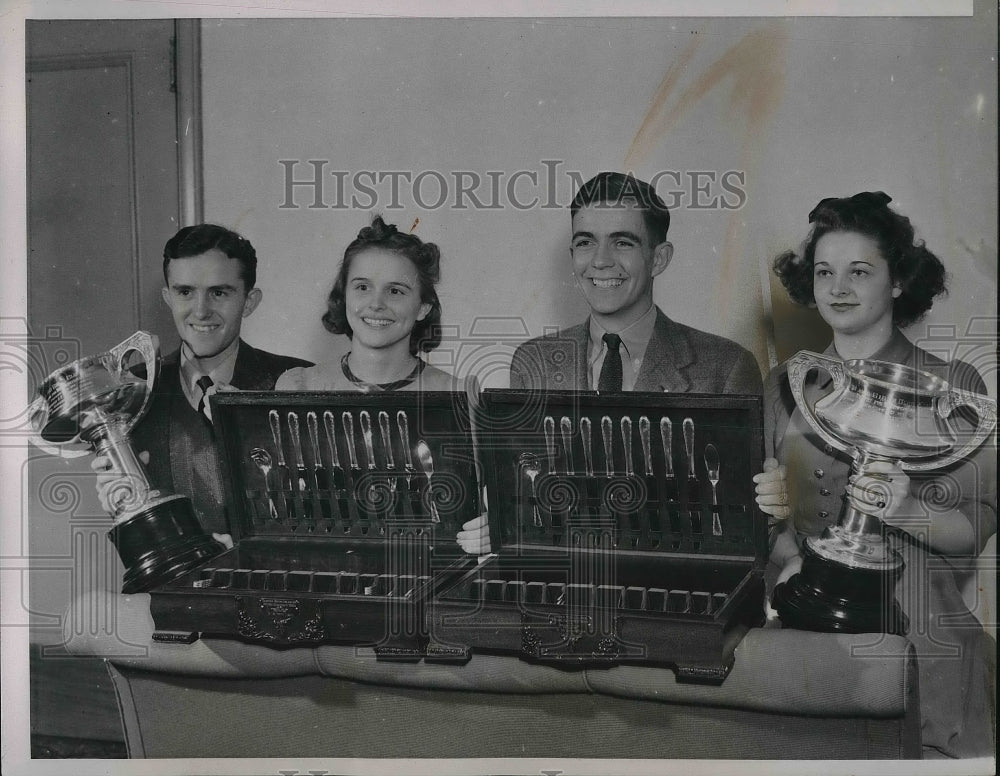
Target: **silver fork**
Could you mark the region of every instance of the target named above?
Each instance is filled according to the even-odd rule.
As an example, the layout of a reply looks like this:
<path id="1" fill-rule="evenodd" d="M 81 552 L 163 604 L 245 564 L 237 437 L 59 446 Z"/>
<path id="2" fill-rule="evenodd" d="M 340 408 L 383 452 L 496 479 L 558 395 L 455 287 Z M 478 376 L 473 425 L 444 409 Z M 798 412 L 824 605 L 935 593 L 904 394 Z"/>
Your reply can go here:
<path id="1" fill-rule="evenodd" d="M 714 444 L 709 443 L 705 448 L 704 459 L 707 472 L 708 478 L 712 487 L 713 501 L 713 507 L 718 506 L 717 493 L 717 485 L 720 480 L 720 460 L 718 452 Z M 717 536 L 722 535 L 722 530 L 720 518 L 718 512 L 713 509 L 713 534 Z"/>
<path id="2" fill-rule="evenodd" d="M 536 527 L 543 527 L 544 525 L 539 512 L 537 502 L 537 494 L 535 482 L 536 478 L 541 472 L 539 459 L 533 453 L 522 453 L 519 459 L 519 463 L 523 468 L 526 475 L 530 480 L 533 502 L 533 525 Z"/>
<path id="3" fill-rule="evenodd" d="M 251 460 L 261 471 L 264 479 L 265 491 L 267 497 L 271 519 L 277 521 L 278 515 L 275 505 L 270 495 L 270 487 L 269 476 L 272 466 L 272 458 L 268 451 L 258 447 L 251 450 L 249 456 Z"/>

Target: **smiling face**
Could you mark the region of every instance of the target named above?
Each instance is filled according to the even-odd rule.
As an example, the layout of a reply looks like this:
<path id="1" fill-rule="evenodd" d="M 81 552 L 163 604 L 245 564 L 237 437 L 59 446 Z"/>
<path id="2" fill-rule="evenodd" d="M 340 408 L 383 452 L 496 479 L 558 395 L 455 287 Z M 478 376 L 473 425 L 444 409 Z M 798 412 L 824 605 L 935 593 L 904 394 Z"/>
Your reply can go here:
<path id="1" fill-rule="evenodd" d="M 261 291 L 255 288 L 248 291 L 242 278 L 240 263 L 215 248 L 199 255 L 171 260 L 167 267 L 167 286 L 162 289 L 162 297 L 170 308 L 178 334 L 194 358 L 202 362 L 202 367 L 211 368 L 211 359 L 223 353 L 239 336 L 243 318 L 247 317 L 256 309 L 261 297 Z"/>
<path id="2" fill-rule="evenodd" d="M 668 241 L 653 246 L 640 208 L 632 201 L 614 205 L 597 203 L 583 207 L 572 217 L 573 231 L 571 252 L 575 277 L 595 317 L 610 332 L 620 331 L 641 317 L 652 305 L 653 278 L 664 270 L 672 257 L 673 247 Z"/>
<path id="3" fill-rule="evenodd" d="M 406 257 L 396 252 L 379 248 L 368 248 L 354 255 L 350 261 L 345 291 L 345 311 L 348 323 L 353 331 L 352 342 L 365 348 L 379 350 L 397 348 L 408 355 L 410 335 L 416 323 L 425 318 L 432 306 L 421 301 L 419 273 L 413 263 Z"/>
<path id="4" fill-rule="evenodd" d="M 887 261 L 883 258 L 875 241 L 865 235 L 855 232 L 828 232 L 817 241 L 814 252 L 813 289 L 817 310 L 837 335 L 861 335 L 878 330 L 891 332 L 893 300 L 900 295 L 901 289 L 894 285 Z"/>

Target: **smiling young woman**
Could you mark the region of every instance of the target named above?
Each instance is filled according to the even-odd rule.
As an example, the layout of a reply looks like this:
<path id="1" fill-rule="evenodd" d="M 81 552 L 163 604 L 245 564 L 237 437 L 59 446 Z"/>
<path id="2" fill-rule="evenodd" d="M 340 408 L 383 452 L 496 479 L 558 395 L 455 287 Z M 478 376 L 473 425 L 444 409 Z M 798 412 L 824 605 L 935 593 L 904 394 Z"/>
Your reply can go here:
<path id="1" fill-rule="evenodd" d="M 808 425 L 792 396 L 785 364 L 773 369 L 765 384 L 765 437 L 769 457 L 763 473 L 756 476 L 758 505 L 780 523 L 775 533 L 767 578 L 770 590 L 802 567 L 801 544 L 837 521 L 844 499 L 863 511 L 871 511 L 870 491 L 883 494 L 878 506 L 887 544 L 902 556 L 905 566 L 895 594 L 910 624 L 906 635 L 917 648 L 924 757 L 988 756 L 993 753 L 995 644 L 966 606 L 962 596 L 964 571 L 996 530 L 996 448 L 991 442 L 982 445 L 968 458 L 937 471 L 908 476 L 896 463 L 876 463 L 852 479 L 850 457 L 824 444 Z M 833 334 L 826 356 L 842 359 L 871 359 L 902 364 L 935 374 L 957 388 L 985 394 L 985 384 L 973 367 L 960 361 L 945 362 L 911 343 L 899 330 L 919 319 L 946 289 L 944 265 L 915 236 L 909 219 L 889 208 L 890 197 L 881 192 L 863 192 L 852 197 L 823 199 L 809 215 L 811 229 L 801 249 L 784 253 L 775 260 L 775 271 L 794 302 L 816 307 Z M 829 377 L 813 372 L 802 384 L 806 400 L 813 404 L 833 389 Z"/>
<path id="2" fill-rule="evenodd" d="M 352 349 L 337 362 L 290 370 L 277 379 L 276 390 L 299 391 L 357 391 L 369 393 L 391 391 L 444 391 L 465 392 L 473 405 L 478 399 L 478 384 L 474 378 L 460 379 L 427 363 L 418 355 L 440 346 L 442 309 L 435 287 L 440 278 L 440 251 L 434 243 L 426 243 L 413 234 L 404 234 L 377 216 L 346 249 L 322 319 L 326 330 L 349 337 Z M 470 554 L 485 554 L 490 548 L 488 523 L 485 513 L 463 525 L 455 540 Z"/>
<path id="3" fill-rule="evenodd" d="M 466 382 L 427 363 L 418 354 L 431 351 L 441 344 L 440 324 L 442 311 L 435 287 L 440 278 L 440 252 L 436 245 L 424 242 L 414 235 L 400 233 L 395 226 L 377 216 L 346 249 L 322 319 L 327 331 L 347 336 L 351 341 L 351 351 L 337 362 L 290 370 L 277 381 L 277 390 L 340 391 L 432 390 L 463 391 L 473 389 Z"/>

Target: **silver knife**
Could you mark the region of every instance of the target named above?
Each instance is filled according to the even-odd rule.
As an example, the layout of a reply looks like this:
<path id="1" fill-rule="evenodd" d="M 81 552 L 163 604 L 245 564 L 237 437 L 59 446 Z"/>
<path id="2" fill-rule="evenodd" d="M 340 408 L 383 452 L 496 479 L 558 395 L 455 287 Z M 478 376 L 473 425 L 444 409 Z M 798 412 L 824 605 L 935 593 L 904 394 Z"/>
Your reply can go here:
<path id="1" fill-rule="evenodd" d="M 273 439 L 277 453 L 277 463 L 276 467 L 280 489 L 288 491 L 291 487 L 291 475 L 284 456 L 279 413 L 275 410 L 270 410 L 268 415 Z M 293 513 L 293 503 L 290 496 L 284 496 L 283 501 L 287 510 L 286 514 L 291 517 Z"/>
<path id="2" fill-rule="evenodd" d="M 650 437 L 650 422 L 648 416 L 641 416 L 639 419 L 639 431 L 646 475 L 651 477 L 653 474 L 652 459 Z"/>
<path id="3" fill-rule="evenodd" d="M 405 479 L 409 490 L 413 476 L 416 472 L 414 465 L 413 467 L 408 428 L 408 419 L 405 411 L 399 410 L 396 417 L 402 446 L 404 463 Z"/>
<path id="4" fill-rule="evenodd" d="M 697 479 L 694 452 L 695 444 L 694 435 L 695 431 L 693 419 L 689 418 L 685 418 L 682 422 L 682 428 L 685 447 L 688 459 L 688 479 Z"/>
<path id="5" fill-rule="evenodd" d="M 603 416 L 601 420 L 601 429 L 605 454 L 606 470 L 607 477 L 612 477 L 614 473 L 613 450 L 613 442 L 612 437 L 613 431 L 612 422 L 609 416 Z"/>
<path id="6" fill-rule="evenodd" d="M 373 446 L 373 440 L 370 416 L 366 410 L 361 410 L 359 417 L 363 439 L 365 445 L 367 461 L 367 469 L 372 470 L 377 469 Z"/>
<path id="7" fill-rule="evenodd" d="M 329 479 L 328 474 L 323 464 L 320 449 L 317 414 L 313 411 L 308 411 L 306 417 L 314 464 L 313 468 L 314 496 L 320 500 L 323 519 L 332 519 L 331 505 L 325 495 L 329 485 Z"/>
<path id="8" fill-rule="evenodd" d="M 650 436 L 651 432 L 651 425 L 648 416 L 641 416 L 639 420 L 639 431 L 644 461 L 646 478 L 650 495 L 646 503 L 650 529 L 659 531 L 659 508 L 657 502 L 651 497 L 656 485 L 653 467 Z"/>
<path id="9" fill-rule="evenodd" d="M 327 437 L 331 463 L 333 474 L 334 486 L 338 488 L 343 487 L 343 468 L 340 463 L 336 440 L 335 421 L 333 413 L 329 410 L 324 412 L 323 418 Z"/>
<path id="10" fill-rule="evenodd" d="M 296 462 L 298 477 L 298 488 L 301 493 L 305 493 L 307 487 L 305 478 L 306 470 L 301 444 L 299 420 L 296 412 L 288 412 L 287 417 L 293 449 L 296 458 Z"/>
<path id="11" fill-rule="evenodd" d="M 343 468 L 340 462 L 336 440 L 335 419 L 332 411 L 326 410 L 323 416 L 330 456 L 332 471 L 332 486 L 335 491 L 340 491 L 346 487 L 346 480 Z M 337 509 L 342 519 L 347 519 L 349 513 L 346 498 L 337 497 Z"/>
<path id="12" fill-rule="evenodd" d="M 620 421 L 620 426 L 623 443 L 625 456 L 625 473 L 627 477 L 632 477 L 634 473 L 633 463 L 632 442 L 632 425 L 630 417 L 624 415 Z"/>
<path id="13" fill-rule="evenodd" d="M 386 411 L 380 411 L 378 415 L 378 419 L 381 437 L 386 463 L 386 470 L 391 473 L 388 476 L 390 491 L 393 495 L 396 493 L 398 484 L 395 472 L 395 466 L 392 445 L 389 416 Z"/>
<path id="14" fill-rule="evenodd" d="M 548 462 L 548 469 L 549 473 L 555 473 L 555 462 L 556 456 L 555 437 L 555 425 L 553 416 L 545 416 L 543 424 Z"/>
<path id="15" fill-rule="evenodd" d="M 589 417 L 581 417 L 579 424 L 583 444 L 585 472 L 588 477 L 592 477 L 594 473 L 592 452 L 591 427 L 591 422 Z"/>
<path id="16" fill-rule="evenodd" d="M 349 457 L 350 468 L 355 471 L 360 469 L 357 458 L 355 443 L 353 418 L 351 411 L 344 411 L 342 414 L 342 422 L 345 434 Z"/>
<path id="17" fill-rule="evenodd" d="M 390 423 L 387 411 L 379 411 L 378 418 L 383 447 L 386 460 L 386 468 L 393 471 L 395 468 L 390 429 Z"/>
<path id="18" fill-rule="evenodd" d="M 674 477 L 672 457 L 672 421 L 667 417 L 661 417 L 660 424 L 660 431 L 665 463 L 665 475 L 668 479 Z"/>
<path id="19" fill-rule="evenodd" d="M 271 410 L 268 414 L 273 440 L 276 447 L 277 463 L 278 467 L 286 467 L 283 449 L 279 414 L 277 410 Z"/>
<path id="20" fill-rule="evenodd" d="M 566 456 L 566 474 L 570 475 L 574 475 L 574 466 L 572 450 L 572 432 L 573 434 L 572 422 L 569 417 L 563 416 L 560 421 L 560 427 L 563 444 Z"/>

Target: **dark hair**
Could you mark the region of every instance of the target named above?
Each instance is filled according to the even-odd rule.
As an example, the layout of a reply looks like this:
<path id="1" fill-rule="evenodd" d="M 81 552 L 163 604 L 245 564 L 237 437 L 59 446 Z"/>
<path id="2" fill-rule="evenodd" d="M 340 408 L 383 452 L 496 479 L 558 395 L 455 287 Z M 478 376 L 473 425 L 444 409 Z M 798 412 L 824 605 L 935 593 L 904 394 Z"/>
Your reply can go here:
<path id="1" fill-rule="evenodd" d="M 625 200 L 634 200 L 642 211 L 644 221 L 654 246 L 664 242 L 670 225 L 669 209 L 650 184 L 637 179 L 631 174 L 624 174 L 616 172 L 601 172 L 582 185 L 572 201 L 570 207 L 572 217 L 583 207 L 598 203 L 605 203 L 611 206 L 621 206 Z"/>
<path id="2" fill-rule="evenodd" d="M 219 250 L 229 258 L 238 261 L 240 265 L 240 277 L 244 281 L 247 292 L 255 286 L 256 279 L 257 257 L 256 252 L 250 241 L 233 231 L 219 225 L 206 223 L 182 228 L 165 245 L 163 255 L 163 273 L 165 282 L 169 282 L 167 278 L 167 269 L 170 261 L 199 255 L 214 249 Z"/>
<path id="3" fill-rule="evenodd" d="M 947 293 L 945 269 L 941 261 L 919 241 L 915 241 L 914 229 L 909 219 L 887 207 L 892 200 L 884 191 L 860 193 L 847 198 L 825 198 L 809 214 L 811 230 L 799 252 L 787 251 L 774 259 L 774 270 L 794 302 L 806 305 L 814 303 L 813 282 L 815 247 L 820 238 L 831 232 L 855 232 L 875 240 L 881 255 L 887 262 L 893 284 L 901 289 L 900 295 L 893 300 L 893 321 L 896 326 L 905 327 L 917 321 L 931 308 L 934 298 Z"/>
<path id="4" fill-rule="evenodd" d="M 434 286 L 440 279 L 440 252 L 436 244 L 424 242 L 415 235 L 400 233 L 394 225 L 385 223 L 380 216 L 376 216 L 370 226 L 362 228 L 356 238 L 346 249 L 334 284 L 327 301 L 327 312 L 321 317 L 327 331 L 352 337 L 354 333 L 346 317 L 346 288 L 351 262 L 355 256 L 368 249 L 378 248 L 395 252 L 409 259 L 418 272 L 420 300 L 432 307 L 427 315 L 415 324 L 410 336 L 410 352 L 415 355 L 419 351 L 430 351 L 440 344 L 442 337 L 440 324 L 442 316 L 442 309 Z"/>

